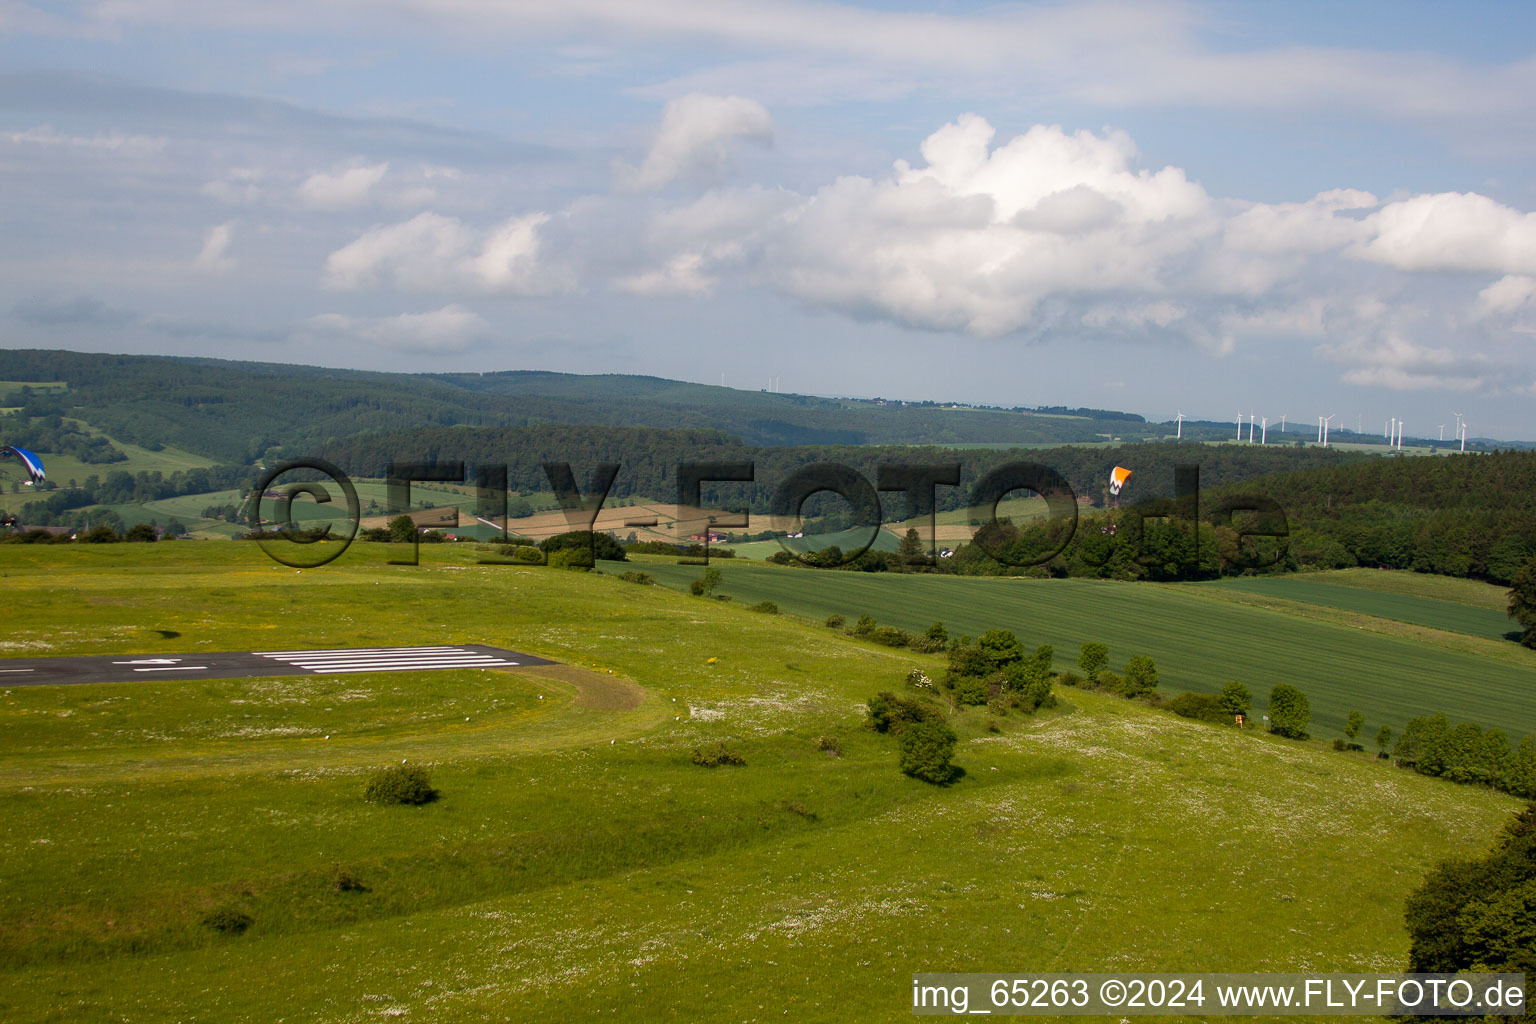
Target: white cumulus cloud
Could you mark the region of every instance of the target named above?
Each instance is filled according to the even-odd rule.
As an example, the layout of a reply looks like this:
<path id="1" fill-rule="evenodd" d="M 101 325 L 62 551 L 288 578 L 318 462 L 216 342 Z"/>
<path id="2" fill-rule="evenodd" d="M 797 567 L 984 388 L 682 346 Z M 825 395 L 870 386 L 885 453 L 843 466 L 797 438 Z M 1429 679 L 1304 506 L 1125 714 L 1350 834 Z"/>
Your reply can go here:
<path id="1" fill-rule="evenodd" d="M 490 326 L 481 316 L 457 304 L 451 304 L 434 311 L 374 317 L 358 317 L 332 313 L 314 316 L 305 321 L 305 327 L 313 334 L 356 339 L 388 349 L 423 352 L 446 352 L 461 351 L 486 338 L 491 332 Z"/>
<path id="2" fill-rule="evenodd" d="M 200 251 L 193 261 L 193 266 L 198 270 L 209 273 L 224 273 L 234 269 L 234 259 L 227 254 L 232 240 L 234 223 L 227 222 L 210 228 L 206 234 L 204 243 Z"/>
<path id="3" fill-rule="evenodd" d="M 324 172 L 316 173 L 305 180 L 299 188 L 299 194 L 304 203 L 312 208 L 331 210 L 354 206 L 368 201 L 371 192 L 383 179 L 388 170 L 388 162 L 373 165 L 348 167 L 328 173 Z"/>
<path id="4" fill-rule="evenodd" d="M 349 244 L 331 253 L 325 263 L 324 284 L 341 290 L 389 286 L 404 291 L 429 292 L 473 291 L 528 295 L 555 290 L 562 286 L 561 276 L 542 267 L 540 228 L 550 220 L 548 214 L 536 213 L 511 218 L 484 231 L 467 225 L 457 218 L 426 211 L 406 221 L 373 228 Z"/>
<path id="5" fill-rule="evenodd" d="M 714 96 L 701 93 L 691 93 L 670 101 L 665 108 L 646 155 L 638 167 L 621 167 L 621 179 L 628 188 L 638 191 L 658 190 L 680 177 L 708 182 L 720 179 L 730 166 L 735 145 L 739 139 L 767 143 L 773 139 L 773 121 L 767 110 L 757 102 L 737 96 Z"/>

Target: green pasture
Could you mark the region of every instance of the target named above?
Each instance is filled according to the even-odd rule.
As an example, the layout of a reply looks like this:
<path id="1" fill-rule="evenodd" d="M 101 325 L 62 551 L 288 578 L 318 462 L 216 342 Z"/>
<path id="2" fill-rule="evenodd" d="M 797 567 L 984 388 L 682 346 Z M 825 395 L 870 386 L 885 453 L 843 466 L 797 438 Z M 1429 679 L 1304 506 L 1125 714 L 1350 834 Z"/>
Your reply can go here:
<path id="1" fill-rule="evenodd" d="M 1385 592 L 1364 587 L 1335 584 L 1317 577 L 1324 574 L 1237 577 L 1206 583 L 1204 587 L 1296 601 L 1494 640 L 1503 640 L 1511 631 L 1518 632 L 1516 625 L 1502 610 L 1409 594 Z M 1502 595 L 1508 591 L 1485 584 L 1475 584 Z"/>
<path id="2" fill-rule="evenodd" d="M 1443 710 L 1455 720 L 1474 720 L 1518 736 L 1536 730 L 1536 652 L 1477 633 L 1463 636 L 1439 629 L 1426 636 L 1379 628 L 1380 619 L 1332 621 L 1231 600 L 1236 593 L 1219 585 L 1124 583 L 1082 579 L 1044 580 L 892 574 L 749 566 L 722 561 L 723 591 L 742 603 L 773 601 L 784 611 L 819 622 L 831 614 L 873 615 L 879 622 L 918 632 L 938 619 L 954 634 L 978 635 L 987 628 L 1009 628 L 1028 644 L 1053 644 L 1059 665 L 1070 666 L 1083 642 L 1100 641 L 1110 646 L 1112 667 L 1118 670 L 1131 655 L 1149 654 L 1159 666 L 1161 692 L 1169 696 L 1184 690 L 1215 692 L 1228 680 L 1242 680 L 1254 694 L 1266 694 L 1279 682 L 1297 686 L 1310 697 L 1315 735 L 1338 735 L 1351 709 L 1364 711 L 1373 731 L 1383 721 L 1398 731 L 1410 717 Z M 653 573 L 664 584 L 681 589 L 700 571 L 689 566 L 658 566 Z M 1486 618 L 1467 609 L 1464 617 L 1477 629 L 1486 629 Z"/>
<path id="3" fill-rule="evenodd" d="M 965 710 L 955 718 L 963 778 L 942 789 L 900 775 L 893 741 L 863 728 L 862 703 L 878 689 L 903 689 L 909 671 L 941 672 L 942 657 L 884 648 L 740 605 L 745 585 L 759 576 L 838 589 L 855 574 L 723 568 L 737 601 L 721 602 L 618 580 L 616 562 L 595 573 L 480 565 L 470 545 L 422 546 L 420 566 L 387 565 L 403 546 L 359 544 L 330 566 L 300 572 L 269 560 L 254 543 L 0 547 L 8 614 L 0 650 L 7 657 L 483 642 L 550 657 L 590 672 L 579 684 L 508 670 L 0 688 L 0 1019 L 7 1021 L 703 1021 L 907 1021 L 916 971 L 1398 971 L 1405 961 L 1402 901 L 1438 859 L 1483 850 L 1519 802 L 1308 744 L 1192 722 L 1112 696 L 1063 688 L 1061 706 L 1034 716 Z M 441 798 L 423 807 L 379 807 L 359 798 L 368 772 L 402 760 L 426 767 Z M 1118 594 L 1146 594 L 1177 621 L 1195 609 L 1251 610 L 1194 588 L 1103 586 L 1099 616 L 1130 608 Z M 744 757 L 745 767 L 699 768 L 691 751 L 719 740 Z M 250 916 L 244 934 L 220 934 L 201 922 L 219 907 Z M 1217 630 L 1199 658 L 1220 663 L 1233 648 Z M 634 702 L 603 705 L 604 687 L 636 686 Z M 899 589 L 906 577 L 881 577 L 884 596 L 938 593 Z M 1029 641 L 1043 638 L 1035 623 L 1008 620 Z"/>

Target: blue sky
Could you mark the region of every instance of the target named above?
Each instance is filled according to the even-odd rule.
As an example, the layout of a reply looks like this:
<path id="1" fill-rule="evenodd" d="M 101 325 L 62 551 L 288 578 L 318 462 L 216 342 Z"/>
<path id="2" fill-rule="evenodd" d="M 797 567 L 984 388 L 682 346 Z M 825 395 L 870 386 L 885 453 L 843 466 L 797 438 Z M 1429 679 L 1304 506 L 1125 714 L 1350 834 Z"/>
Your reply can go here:
<path id="1" fill-rule="evenodd" d="M 1474 436 L 1536 439 L 1536 9 L 1529 5 L 1143 3 L 970 5 L 684 2 L 649 5 L 600 0 L 521 4 L 486 0 L 221 4 L 150 0 L 39 4 L 0 0 L 0 344 L 398 369 L 541 369 L 640 373 L 791 391 L 1125 408 L 1154 417 L 1234 418 L 1238 411 L 1378 429 L 1393 415 L 1424 437 L 1462 411 Z"/>

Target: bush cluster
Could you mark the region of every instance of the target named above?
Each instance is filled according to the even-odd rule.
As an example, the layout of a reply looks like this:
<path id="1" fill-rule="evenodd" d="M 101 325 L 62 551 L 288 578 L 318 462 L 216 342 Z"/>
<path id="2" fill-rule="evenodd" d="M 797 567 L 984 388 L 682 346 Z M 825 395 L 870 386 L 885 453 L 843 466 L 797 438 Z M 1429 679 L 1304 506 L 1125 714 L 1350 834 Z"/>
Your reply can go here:
<path id="1" fill-rule="evenodd" d="M 205 926 L 221 934 L 236 935 L 244 933 L 254 923 L 254 919 L 247 913 L 234 906 L 225 905 L 214 909 L 203 917 L 201 923 Z"/>
<path id="2" fill-rule="evenodd" d="M 743 757 L 729 748 L 721 741 L 701 747 L 695 747 L 692 756 L 692 763 L 705 767 L 730 766 L 744 766 L 746 763 Z"/>
<path id="3" fill-rule="evenodd" d="M 364 797 L 367 801 L 383 804 L 421 805 L 435 800 L 440 794 L 431 785 L 426 773 L 421 767 L 401 765 L 383 769 L 372 774 L 365 785 Z"/>
<path id="4" fill-rule="evenodd" d="M 867 702 L 867 715 L 869 723 L 874 730 L 881 733 L 900 733 L 910 724 L 942 718 L 942 712 L 932 704 L 918 699 L 899 696 L 889 691 L 882 691 Z"/>
<path id="5" fill-rule="evenodd" d="M 618 578 L 624 581 L 642 585 L 655 585 L 655 580 L 651 574 L 641 571 L 631 570 L 620 574 Z"/>
<path id="6" fill-rule="evenodd" d="M 1455 782 L 1486 785 L 1528 799 L 1536 798 L 1536 734 L 1526 735 L 1512 751 L 1507 735 L 1500 729 L 1484 730 L 1478 723 L 1466 722 L 1451 726 L 1444 713 L 1410 719 L 1392 751 L 1397 764 L 1423 774 L 1447 778 Z"/>

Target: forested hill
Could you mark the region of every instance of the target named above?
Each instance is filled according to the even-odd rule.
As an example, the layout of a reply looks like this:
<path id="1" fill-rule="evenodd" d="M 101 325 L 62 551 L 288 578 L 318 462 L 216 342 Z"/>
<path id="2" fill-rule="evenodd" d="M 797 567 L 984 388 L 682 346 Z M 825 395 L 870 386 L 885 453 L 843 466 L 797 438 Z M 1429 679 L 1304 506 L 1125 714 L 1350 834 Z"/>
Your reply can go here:
<path id="1" fill-rule="evenodd" d="M 1536 552 L 1536 451 L 1511 451 L 1437 458 L 1376 457 L 1344 465 L 1320 466 L 1262 477 L 1243 484 L 1242 491 L 1263 493 L 1278 502 L 1285 511 L 1292 530 L 1293 562 L 1315 568 L 1334 568 L 1354 565 L 1379 566 L 1486 579 L 1505 584 Z"/>
<path id="2" fill-rule="evenodd" d="M 962 486 L 938 488 L 940 508 L 957 508 L 969 503 L 971 486 L 985 473 L 1008 462 L 1037 462 L 1063 475 L 1077 495 L 1102 504 L 1110 470 L 1120 464 L 1134 473 L 1122 496 L 1129 502 L 1173 495 L 1175 465 L 1198 464 L 1202 487 L 1214 487 L 1308 467 L 1345 465 L 1382 457 L 1332 449 L 1160 442 L 1107 447 L 1062 446 L 1046 450 L 913 448 L 902 446 L 749 446 L 720 431 L 704 431 L 543 426 L 524 428 L 442 428 L 353 438 L 323 447 L 318 453 L 356 476 L 383 477 L 389 464 L 462 461 L 469 465 L 508 465 L 508 487 L 521 492 L 549 490 L 542 462 L 569 462 L 583 487 L 592 466 L 602 461 L 622 464 L 611 493 L 616 498 L 640 496 L 670 500 L 676 493 L 676 467 L 681 462 L 742 461 L 755 463 L 755 485 L 717 485 L 717 493 L 730 500 L 747 500 L 755 511 L 766 511 L 773 490 L 793 472 L 816 462 L 844 462 L 875 482 L 880 464 L 961 463 Z"/>
<path id="3" fill-rule="evenodd" d="M 13 387 L 0 396 L 0 405 L 36 405 L 34 412 L 78 418 L 122 441 L 148 446 L 171 445 L 227 464 L 303 454 L 320 445 L 363 434 L 452 425 L 513 427 L 547 424 L 715 429 L 756 445 L 861 444 L 1062 443 L 1163 437 L 1166 430 L 1130 414 L 1098 410 L 1017 411 L 829 398 L 739 390 L 639 376 L 590 376 L 537 372 L 405 374 L 193 358 L 88 354 L 40 350 L 0 350 L 0 382 L 66 382 L 66 392 L 24 401 Z M 1185 424 L 1186 435 L 1224 437 L 1226 430 Z"/>

